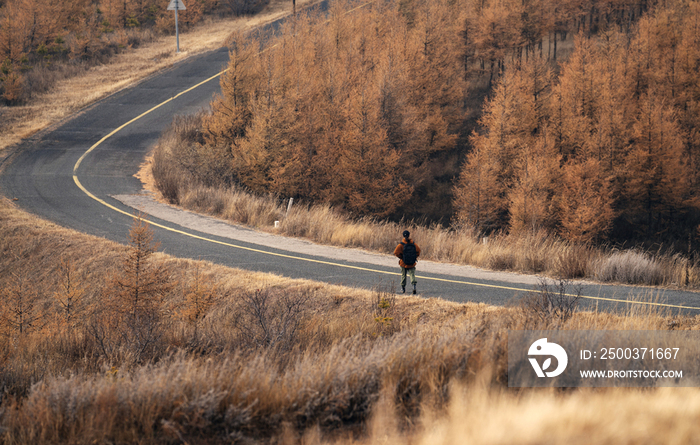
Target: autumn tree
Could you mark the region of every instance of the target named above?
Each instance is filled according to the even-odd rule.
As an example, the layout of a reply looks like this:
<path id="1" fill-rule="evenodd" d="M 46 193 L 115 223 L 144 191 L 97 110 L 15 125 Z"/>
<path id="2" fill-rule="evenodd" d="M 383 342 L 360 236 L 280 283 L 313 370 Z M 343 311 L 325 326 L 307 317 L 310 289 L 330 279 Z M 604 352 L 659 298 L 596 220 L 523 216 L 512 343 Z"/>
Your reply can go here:
<path id="1" fill-rule="evenodd" d="M 628 150 L 625 180 L 625 196 L 627 200 L 624 213 L 628 219 L 638 223 L 643 232 L 650 235 L 657 231 L 667 229 L 691 201 L 690 172 L 687 159 L 684 155 L 683 142 L 673 111 L 656 96 L 649 94 L 641 99 L 639 114 L 632 128 L 632 139 Z"/>
<path id="2" fill-rule="evenodd" d="M 104 306 L 96 308 L 88 330 L 96 340 L 104 355 L 115 359 L 124 347 L 132 354 L 134 360 L 141 361 L 156 344 L 163 332 L 165 309 L 164 300 L 174 286 L 168 271 L 161 264 L 155 263 L 151 258 L 159 245 L 153 241 L 153 233 L 148 223 L 139 216 L 135 218 L 129 233 L 129 246 L 118 271 L 108 278 L 104 296 L 105 302 Z"/>
<path id="3" fill-rule="evenodd" d="M 561 235 L 567 239 L 581 244 L 604 239 L 612 227 L 615 216 L 613 205 L 614 201 L 613 190 L 610 177 L 605 175 L 605 170 L 597 158 L 593 157 L 587 159 L 569 162 L 564 166 L 561 186 L 560 211 Z"/>
<path id="4" fill-rule="evenodd" d="M 22 336 L 42 327 L 44 315 L 40 300 L 40 294 L 31 277 L 28 276 L 25 268 L 21 266 L 9 273 L 9 279 L 5 286 L 0 290 L 0 322 L 8 334 L 18 334 Z M 21 255 L 13 254 L 17 256 L 18 263 L 21 259 Z"/>
<path id="5" fill-rule="evenodd" d="M 215 283 L 207 276 L 203 274 L 199 265 L 195 265 L 194 276 L 189 281 L 189 283 L 186 287 L 183 301 L 179 309 L 179 315 L 189 324 L 194 328 L 194 333 L 196 339 L 198 335 L 198 330 L 201 323 L 219 299 L 218 291 Z"/>
<path id="6" fill-rule="evenodd" d="M 496 84 L 492 98 L 486 102 L 480 123 L 486 130 L 484 134 L 473 134 L 471 140 L 475 151 L 468 159 L 455 190 L 456 199 L 454 205 L 459 219 L 474 224 L 479 231 L 507 227 L 511 215 L 520 221 L 515 224 L 520 228 L 522 222 L 534 216 L 535 209 L 529 205 L 537 201 L 532 193 L 540 195 L 534 188 L 539 180 L 546 180 L 547 184 L 540 184 L 547 201 L 551 198 L 548 191 L 555 176 L 557 157 L 553 138 L 537 140 L 543 133 L 545 106 L 551 83 L 551 73 L 540 58 L 534 58 L 508 69 Z M 546 156 L 547 162 L 553 162 L 552 167 L 541 164 L 540 156 Z M 485 203 L 495 208 L 487 210 L 482 208 Z M 536 227 L 544 220 L 537 217 Z M 486 161 L 485 166 L 477 165 Z M 499 221 L 493 220 L 498 215 Z"/>
<path id="7" fill-rule="evenodd" d="M 500 221 L 496 228 L 508 227 L 513 231 L 540 225 L 556 231 L 566 238 L 583 242 L 601 239 L 613 232 L 655 237 L 674 232 L 674 225 L 698 209 L 696 194 L 696 125 L 688 110 L 694 109 L 689 79 L 698 76 L 687 71 L 687 60 L 696 60 L 696 50 L 686 48 L 684 42 L 696 41 L 685 29 L 698 21 L 693 8 L 678 3 L 667 8 L 660 5 L 640 20 L 638 29 L 602 27 L 595 41 L 582 33 L 575 38 L 576 47 L 569 60 L 562 65 L 556 82 L 546 75 L 547 68 L 527 63 L 507 69 L 494 88 L 493 98 L 486 103 L 481 121 L 483 132 L 472 137 L 474 151 L 468 159 L 456 191 L 455 207 L 461 206 L 472 191 L 466 190 L 467 184 L 478 184 L 465 178 L 481 171 L 474 168 L 473 159 L 496 159 L 499 167 L 496 197 L 507 196 L 509 217 Z M 607 11 L 609 23 L 614 23 L 628 4 L 605 5 L 591 2 L 592 7 Z M 504 201 L 491 200 L 492 214 L 502 214 Z M 588 11 L 587 19 L 598 20 L 597 12 Z M 592 22 L 587 26 L 601 26 Z"/>
<path id="8" fill-rule="evenodd" d="M 2 24 L 0 27 L 0 56 L 4 63 L 7 59 L 11 65 L 19 62 L 21 55 L 26 53 L 26 44 L 28 32 L 28 23 L 25 23 L 25 19 L 20 12 L 20 6 L 19 2 L 11 2 L 0 9 L 0 19 Z"/>
<path id="9" fill-rule="evenodd" d="M 522 14 L 522 2 L 509 0 L 496 0 L 488 2 L 486 6 L 480 9 L 478 16 L 473 19 L 475 23 L 475 31 L 473 41 L 477 49 L 477 56 L 488 66 L 489 86 L 493 80 L 495 74 L 499 74 L 504 65 L 506 56 L 515 49 L 522 46 L 521 20 Z"/>
<path id="10" fill-rule="evenodd" d="M 515 161 L 516 171 L 507 195 L 509 218 L 509 228 L 513 233 L 536 232 L 542 229 L 553 231 L 557 223 L 558 210 L 557 187 L 560 182 L 560 162 L 561 158 L 547 129 L 543 128 L 540 136 L 532 144 L 524 146 Z"/>
<path id="11" fill-rule="evenodd" d="M 77 65 L 76 60 L 86 63 L 87 68 L 97 61 L 102 62 L 113 54 L 126 49 L 143 38 L 148 38 L 147 33 L 127 32 L 134 29 L 155 28 L 156 32 L 170 32 L 174 27 L 174 16 L 166 10 L 167 4 L 153 0 L 72 0 L 59 2 L 47 0 L 13 0 L 0 3 L 0 94 L 8 105 L 18 104 L 30 98 L 33 93 L 46 91 L 56 80 L 66 75 L 57 66 L 68 64 Z M 216 0 L 193 0 L 179 16 L 180 26 L 184 28 L 200 20 L 204 13 L 210 11 L 216 4 Z"/>
<path id="12" fill-rule="evenodd" d="M 339 142 L 344 149 L 344 153 L 335 167 L 337 178 L 334 182 L 336 190 L 332 203 L 340 204 L 348 210 L 360 213 L 367 213 L 382 217 L 387 216 L 395 210 L 398 204 L 405 203 L 412 191 L 411 187 L 401 176 L 401 164 L 411 160 L 401 158 L 399 152 L 388 144 L 386 132 L 380 125 L 380 111 L 376 97 L 376 92 L 368 88 L 359 91 L 356 96 L 347 98 L 345 127 L 339 138 Z"/>
<path id="13" fill-rule="evenodd" d="M 86 294 L 87 290 L 80 273 L 76 268 L 74 263 L 68 258 L 62 257 L 57 271 L 59 277 L 58 290 L 54 292 L 53 297 L 58 306 L 58 322 L 60 326 L 68 328 L 73 328 L 84 323 L 83 317 L 86 312 L 86 303 L 84 298 Z"/>
<path id="14" fill-rule="evenodd" d="M 501 225 L 506 207 L 504 189 L 499 180 L 499 174 L 502 168 L 494 157 L 490 156 L 487 149 L 477 148 L 468 155 L 468 156 L 457 183 L 454 188 L 454 200 L 453 205 L 456 210 L 456 217 L 460 225 L 473 227 L 482 232 L 488 232 L 502 227 Z"/>
<path id="15" fill-rule="evenodd" d="M 242 34 L 232 36 L 233 42 L 230 47 L 228 69 L 221 75 L 221 95 L 211 103 L 212 111 L 211 117 L 205 121 L 203 125 L 206 132 L 207 142 L 212 145 L 224 144 L 230 146 L 231 150 L 235 149 L 237 142 L 244 135 L 252 117 L 252 111 L 250 107 L 251 92 L 255 91 L 258 81 L 258 72 L 254 65 L 259 49 L 259 43 L 255 40 L 245 39 Z"/>
<path id="16" fill-rule="evenodd" d="M 536 126 L 533 113 L 523 113 L 523 107 L 528 107 L 532 103 L 521 103 L 519 92 L 522 86 L 521 78 L 515 70 L 508 70 L 496 84 L 492 99 L 486 101 L 480 123 L 486 130 L 484 134 L 474 133 L 471 138 L 474 154 L 469 157 L 454 192 L 460 198 L 454 203 L 457 219 L 474 225 L 479 230 L 488 230 L 492 228 L 505 228 L 508 220 L 508 203 L 505 196 L 514 176 L 516 159 L 519 151 Z M 465 190 L 478 184 L 480 188 L 476 194 Z M 475 164 L 480 163 L 484 159 L 490 159 L 485 168 Z M 483 209 L 483 202 L 495 207 L 488 210 Z M 529 121 L 520 117 L 530 116 Z M 473 196 L 470 200 L 464 201 L 468 196 Z M 475 214 L 474 209 L 479 209 Z"/>

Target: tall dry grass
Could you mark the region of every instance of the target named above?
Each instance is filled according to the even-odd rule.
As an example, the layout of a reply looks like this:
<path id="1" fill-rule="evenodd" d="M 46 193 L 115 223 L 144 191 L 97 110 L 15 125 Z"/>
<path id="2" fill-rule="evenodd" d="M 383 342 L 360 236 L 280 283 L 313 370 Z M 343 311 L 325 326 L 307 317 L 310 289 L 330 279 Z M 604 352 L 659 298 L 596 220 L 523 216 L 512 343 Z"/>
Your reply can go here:
<path id="1" fill-rule="evenodd" d="M 520 393 L 490 388 L 484 385 L 455 385 L 451 390 L 451 400 L 447 408 L 437 412 L 426 410 L 417 424 L 416 431 L 408 433 L 392 426 L 391 417 L 379 412 L 371 421 L 376 425 L 368 438 L 359 441 L 346 439 L 323 441 L 313 432 L 306 433 L 303 443 L 368 444 L 372 443 L 436 445 L 459 444 L 491 445 L 498 444 L 659 444 L 696 444 L 700 428 L 697 418 L 700 413 L 700 392 L 695 388 L 662 388 L 654 390 L 624 389 L 580 390 L 570 394 L 563 394 L 559 391 L 544 389 L 540 391 Z"/>
<path id="2" fill-rule="evenodd" d="M 407 326 L 389 336 L 365 336 L 360 333 L 336 338 L 325 347 L 320 346 L 295 353 L 283 365 L 275 351 L 263 349 L 251 354 L 237 350 L 226 353 L 195 355 L 183 351 L 164 357 L 156 363 L 124 369 L 107 367 L 101 372 L 46 377 L 31 388 L 25 399 L 8 401 L 3 422 L 5 443 L 59 443 L 66 442 L 167 443 L 171 441 L 225 440 L 260 441 L 296 440 L 304 435 L 316 434 L 321 443 L 341 433 L 369 431 L 368 443 L 389 438 L 400 444 L 409 435 L 452 443 L 474 438 L 488 443 L 504 443 L 520 437 L 509 431 L 494 432 L 497 421 L 482 422 L 484 414 L 510 413 L 507 421 L 521 427 L 522 409 L 545 405 L 550 413 L 563 403 L 571 414 L 576 407 L 588 409 L 585 390 L 571 395 L 557 391 L 530 392 L 518 395 L 506 390 L 506 328 L 523 328 L 524 318 L 511 310 L 469 309 L 447 319 Z M 652 401 L 641 405 L 636 389 L 615 400 L 615 410 L 649 413 L 654 411 L 654 391 L 648 391 Z M 596 320 L 597 328 L 658 328 L 658 319 L 627 320 L 625 316 Z M 580 440 L 588 422 L 603 421 L 601 417 L 585 417 L 579 421 L 571 416 L 566 427 L 557 430 L 560 440 Z M 590 329 L 595 314 L 575 320 L 564 328 Z M 549 417 L 535 415 L 536 438 L 541 440 Z M 319 315 L 321 319 L 334 319 L 337 315 L 330 311 Z M 595 403 L 605 406 L 609 400 L 600 396 Z M 695 423 L 687 413 L 681 421 Z M 372 417 L 383 426 L 372 426 Z M 475 420 L 464 430 L 464 421 Z M 665 437 L 671 431 L 665 430 L 657 438 Z M 626 431 L 622 422 L 617 426 Z"/>

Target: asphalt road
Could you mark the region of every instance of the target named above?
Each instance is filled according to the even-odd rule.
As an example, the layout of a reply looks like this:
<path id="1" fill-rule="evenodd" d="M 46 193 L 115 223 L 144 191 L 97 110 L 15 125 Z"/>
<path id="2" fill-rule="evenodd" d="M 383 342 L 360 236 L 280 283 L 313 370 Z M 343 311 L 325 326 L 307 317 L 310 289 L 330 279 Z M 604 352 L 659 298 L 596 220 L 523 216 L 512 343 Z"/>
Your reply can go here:
<path id="1" fill-rule="evenodd" d="M 41 133 L 23 143 L 14 155 L 8 159 L 0 177 L 0 192 L 10 198 L 17 198 L 17 204 L 25 210 L 69 228 L 125 243 L 134 211 L 112 197 L 142 192 L 141 184 L 134 176 L 149 150 L 175 115 L 186 115 L 208 108 L 211 98 L 220 90 L 218 76 L 228 63 L 228 50 L 223 48 L 184 61 L 161 73 L 96 103 L 55 129 Z M 154 224 L 155 237 L 165 252 L 178 257 L 199 258 L 228 266 L 344 285 L 369 288 L 398 286 L 398 268 L 352 262 L 340 257 L 336 260 L 284 250 L 284 243 L 277 248 L 257 245 L 187 229 L 157 218 L 149 218 Z M 439 297 L 458 302 L 475 301 L 499 305 L 508 304 L 532 289 L 531 278 L 496 281 L 451 274 L 446 266 L 445 273 L 425 273 L 419 267 L 419 295 L 426 297 Z M 583 307 L 598 307 L 605 310 L 628 308 L 627 299 L 653 298 L 655 302 L 669 305 L 669 310 L 700 314 L 700 294 L 692 292 L 591 284 L 581 285 Z M 279 25 L 271 24 L 264 32 Z"/>

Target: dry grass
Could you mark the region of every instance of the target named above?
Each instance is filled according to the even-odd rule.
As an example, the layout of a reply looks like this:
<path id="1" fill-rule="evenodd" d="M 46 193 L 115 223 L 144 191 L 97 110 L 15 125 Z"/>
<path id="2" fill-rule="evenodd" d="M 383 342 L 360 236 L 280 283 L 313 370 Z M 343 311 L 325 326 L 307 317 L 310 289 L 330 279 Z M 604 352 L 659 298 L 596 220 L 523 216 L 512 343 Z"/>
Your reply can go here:
<path id="1" fill-rule="evenodd" d="M 521 393 L 516 393 L 475 385 L 470 386 L 456 385 L 452 390 L 452 400 L 447 409 L 438 413 L 426 413 L 419 424 L 418 433 L 406 434 L 387 428 L 381 428 L 370 438 L 359 443 L 412 444 L 430 445 L 467 443 L 476 445 L 497 444 L 659 444 L 686 444 L 697 443 L 700 425 L 696 420 L 700 414 L 700 392 L 695 388 L 666 388 L 650 391 L 629 389 L 583 390 L 567 395 L 551 390 Z M 380 413 L 375 421 L 384 427 L 392 424 Z M 357 441 L 341 440 L 334 443 L 358 443 Z M 307 443 L 321 443 L 316 440 Z"/>
<path id="2" fill-rule="evenodd" d="M 661 263 L 655 260 L 645 253 L 636 251 L 625 251 L 621 252 L 613 252 L 610 256 L 600 259 L 598 267 L 596 267 L 596 278 L 602 281 L 613 281 L 625 283 L 641 283 L 651 285 L 656 285 L 663 284 L 664 280 L 664 271 Z"/>
<path id="3" fill-rule="evenodd" d="M 288 1 L 274 0 L 260 13 L 253 17 L 227 18 L 207 18 L 180 37 L 180 53 L 176 53 L 174 36 L 153 37 L 152 41 L 141 45 L 137 48 L 121 52 L 109 60 L 106 64 L 93 67 L 86 71 L 80 71 L 74 76 L 59 82 L 51 91 L 34 96 L 26 105 L 14 107 L 0 107 L 0 158 L 4 156 L 7 148 L 36 133 L 55 124 L 100 99 L 129 86 L 175 63 L 197 54 L 224 46 L 227 38 L 234 32 L 249 29 L 254 26 L 276 19 L 290 12 L 291 6 Z M 313 0 L 298 0 L 299 5 L 310 3 Z"/>
<path id="4" fill-rule="evenodd" d="M 104 358 L 90 333 L 78 324 L 69 329 L 53 321 L 57 310 L 53 296 L 61 280 L 60 259 L 72 261 L 76 283 L 81 283 L 89 308 L 102 305 L 102 288 L 110 283 L 104 278 L 119 268 L 128 247 L 55 226 L 22 212 L 6 199 L 0 200 L 0 284 L 6 289 L 15 271 L 22 270 L 39 292 L 45 323 L 22 335 L 5 329 L 0 337 L 0 380 L 3 384 L 0 409 L 0 443 L 209 443 L 222 441 L 280 443 L 445 443 L 580 442 L 591 437 L 610 442 L 619 437 L 630 437 L 630 443 L 644 443 L 632 418 L 648 419 L 660 427 L 649 434 L 649 443 L 666 442 L 672 431 L 662 426 L 674 418 L 674 432 L 695 433 L 699 395 L 698 391 L 624 390 L 560 392 L 554 390 L 513 392 L 505 388 L 507 329 L 567 329 L 700 329 L 700 319 L 671 315 L 653 308 L 619 314 L 580 312 L 565 320 L 542 319 L 520 307 L 498 308 L 480 304 L 458 304 L 437 300 L 398 296 L 379 290 L 372 292 L 231 269 L 206 263 L 154 254 L 176 283 L 163 305 L 169 316 L 157 348 L 146 362 L 130 360 L 128 350 L 118 357 Z M 181 312 L 196 279 L 218 295 L 196 328 Z M 261 341 L 262 325 L 283 341 Z M 612 425 L 604 422 L 613 412 L 620 420 Z M 267 303 L 251 303 L 253 297 L 264 294 Z M 598 427 L 594 437 L 587 430 Z"/>

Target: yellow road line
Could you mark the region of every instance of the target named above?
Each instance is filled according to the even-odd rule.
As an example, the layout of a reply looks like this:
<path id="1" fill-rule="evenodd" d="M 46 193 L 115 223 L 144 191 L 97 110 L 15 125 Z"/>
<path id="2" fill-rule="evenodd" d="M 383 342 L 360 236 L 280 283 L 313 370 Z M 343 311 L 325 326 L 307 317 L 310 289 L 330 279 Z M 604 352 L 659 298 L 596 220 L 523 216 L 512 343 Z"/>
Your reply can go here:
<path id="1" fill-rule="evenodd" d="M 78 160 L 74 166 L 73 173 L 75 181 L 77 178 L 77 170 L 85 157 L 105 141 L 124 128 L 170 102 L 208 82 L 220 76 L 228 70 L 226 69 L 207 79 L 181 92 L 167 100 L 155 106 L 120 126 L 106 135 L 87 150 Z"/>
<path id="2" fill-rule="evenodd" d="M 225 69 L 213 76 L 196 84 L 146 111 L 113 130 L 90 147 L 78 160 L 74 166 L 73 177 L 75 184 L 89 197 L 101 204 L 115 211 L 131 217 L 136 216 L 106 202 L 93 194 L 83 186 L 77 175 L 78 168 L 86 156 L 93 151 L 105 141 L 121 130 L 161 107 L 187 93 L 219 77 L 229 70 Z M 208 238 L 143 219 L 150 224 L 171 232 L 197 239 L 225 246 L 278 257 L 340 267 L 350 269 L 394 276 L 400 275 L 399 273 L 343 264 L 320 260 L 307 258 L 252 248 Z M 529 289 L 441 278 L 421 276 L 417 276 L 417 278 L 434 281 L 490 288 L 504 290 L 511 290 L 520 292 L 529 291 Z M 677 305 L 662 303 L 624 300 L 604 297 L 586 296 L 581 295 L 580 297 L 586 299 L 632 304 L 638 304 L 683 309 L 700 310 L 700 307 Z M 368 2 L 350 11 L 366 6 L 373 2 Z M 274 45 L 262 51 L 266 51 L 278 45 Z M 576 296 L 571 294 L 564 294 L 568 296 Z"/>

